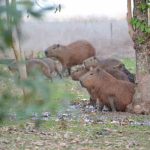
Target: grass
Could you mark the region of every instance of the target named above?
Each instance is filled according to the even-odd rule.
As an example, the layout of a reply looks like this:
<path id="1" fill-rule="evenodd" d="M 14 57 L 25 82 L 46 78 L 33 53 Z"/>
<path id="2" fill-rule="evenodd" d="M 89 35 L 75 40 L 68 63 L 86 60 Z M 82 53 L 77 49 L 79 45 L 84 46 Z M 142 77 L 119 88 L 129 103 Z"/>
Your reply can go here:
<path id="1" fill-rule="evenodd" d="M 129 58 L 125 58 L 123 59 L 122 60 L 123 64 L 124 63 L 128 70 L 132 72 L 132 73 L 136 73 L 136 64 L 135 59 Z"/>
<path id="2" fill-rule="evenodd" d="M 37 121 L 32 120 L 23 118 L 18 120 L 11 121 L 6 119 L 0 126 L 0 149 L 14 150 L 27 149 L 54 150 L 52 149 L 67 150 L 98 150 L 100 149 L 105 150 L 109 149 L 120 150 L 133 149 L 144 150 L 148 150 L 150 146 L 150 126 L 135 125 L 127 124 L 116 123 L 112 120 L 116 115 L 110 113 L 106 115 L 102 113 L 97 114 L 103 117 L 108 117 L 105 122 L 99 123 L 86 123 L 83 118 L 89 114 L 82 112 L 79 120 L 70 121 L 62 120 L 58 121 L 54 118 L 48 121 L 41 121 L 38 127 L 37 125 Z M 42 90 L 36 89 L 39 93 L 43 91 L 43 95 L 47 94 L 49 98 L 42 107 L 38 107 L 34 110 L 41 109 L 40 111 L 49 111 L 54 109 L 58 111 L 63 109 L 65 110 L 68 106 L 70 101 L 78 99 L 82 99 L 89 98 L 87 93 L 78 83 L 73 81 L 69 78 L 65 78 L 61 80 L 57 78 L 52 82 L 46 80 L 48 87 L 42 86 L 40 80 L 35 82 L 43 88 L 48 88 L 48 90 Z M 128 114 L 125 118 L 130 122 L 139 122 L 150 121 L 150 116 Z M 131 69 L 132 72 L 135 72 L 135 64 L 134 60 L 126 58 L 122 60 L 125 64 L 128 69 Z M 11 87 L 15 88 L 13 80 L 7 80 L 7 85 L 11 91 Z M 33 106 L 35 103 L 27 109 L 31 113 L 33 110 Z M 117 112 L 116 117 L 120 122 Z M 90 115 L 94 117 L 95 113 Z M 2 68 L 6 71 L 7 73 L 7 69 Z"/>
<path id="3" fill-rule="evenodd" d="M 1 137 L 0 140 L 4 144 L 0 145 L 8 149 L 12 149 L 20 150 L 23 146 L 25 150 L 26 148 L 35 149 L 63 149 L 67 150 L 86 149 L 90 150 L 109 149 L 121 150 L 124 149 L 141 149 L 148 150 L 150 145 L 150 137 L 149 139 L 150 131 L 150 127 L 142 126 L 118 125 L 109 123 L 101 124 L 85 124 L 81 121 L 82 122 L 73 121 L 69 122 L 65 122 L 66 126 L 62 125 L 61 121 L 58 122 L 54 121 L 46 121 L 41 124 L 40 128 L 36 129 L 32 126 L 33 121 L 28 127 L 27 125 L 28 119 L 21 125 L 17 121 L 14 126 L 6 124 L 4 129 L 0 128 L 1 132 L 4 136 Z M 134 117 L 131 118 L 134 120 Z"/>

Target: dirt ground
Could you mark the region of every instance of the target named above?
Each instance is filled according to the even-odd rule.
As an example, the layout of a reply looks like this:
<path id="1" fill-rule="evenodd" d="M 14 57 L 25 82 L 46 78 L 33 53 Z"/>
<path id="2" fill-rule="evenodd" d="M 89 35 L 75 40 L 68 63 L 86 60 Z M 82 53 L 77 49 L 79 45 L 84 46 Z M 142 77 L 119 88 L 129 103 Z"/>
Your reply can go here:
<path id="1" fill-rule="evenodd" d="M 71 104 L 65 111 L 60 113 L 56 116 L 52 116 L 47 113 L 40 118 L 40 120 L 34 116 L 30 119 L 16 122 L 15 120 L 8 123 L 8 122 L 3 124 L 0 129 L 0 150 L 21 150 L 19 149 L 28 150 L 55 150 L 53 149 L 60 150 L 108 150 L 112 149 L 117 150 L 127 150 L 129 149 L 148 150 L 150 145 L 150 116 L 138 115 L 127 113 L 119 112 L 115 113 L 109 112 L 97 112 L 97 110 L 90 106 L 87 106 L 88 101 L 76 101 Z"/>

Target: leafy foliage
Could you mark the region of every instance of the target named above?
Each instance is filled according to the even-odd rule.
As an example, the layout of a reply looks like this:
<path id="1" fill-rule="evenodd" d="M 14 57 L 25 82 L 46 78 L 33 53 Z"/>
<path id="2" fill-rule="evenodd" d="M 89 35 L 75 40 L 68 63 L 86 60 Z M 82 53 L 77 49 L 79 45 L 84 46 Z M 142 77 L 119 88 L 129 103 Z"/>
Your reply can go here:
<path id="1" fill-rule="evenodd" d="M 139 20 L 139 19 L 135 17 L 131 19 L 131 23 L 134 29 L 139 29 L 143 32 L 149 34 L 150 32 L 150 28 L 146 22 L 144 21 Z"/>
<path id="2" fill-rule="evenodd" d="M 16 111 L 28 113 L 32 110 L 33 112 L 36 108 L 37 111 L 41 109 L 38 108 L 42 108 L 45 103 L 50 99 L 51 95 L 51 94 L 48 82 L 41 76 L 36 73 L 37 74 L 34 80 L 32 79 L 34 78 L 28 78 L 28 79 L 24 81 L 20 81 L 18 78 L 17 74 L 14 74 L 17 76 L 12 76 L 10 72 L 9 73 L 5 66 L 0 66 L 0 74 L 1 72 L 0 80 L 1 84 L 0 93 L 0 122 L 6 117 L 9 112 L 13 111 L 18 112 Z M 39 19 L 42 17 L 45 11 L 50 11 L 55 9 L 55 6 L 49 6 L 44 8 L 36 9 L 35 10 L 35 5 L 34 1 L 28 0 L 13 0 L 9 1 L 5 0 L 7 1 L 1 1 L 0 10 L 0 51 L 6 51 L 6 49 L 8 49 L 12 47 L 13 40 L 13 36 L 12 35 L 15 29 L 17 30 L 18 36 L 21 36 L 21 34 L 19 26 L 22 20 L 25 15 Z M 21 88 L 22 87 L 30 92 L 25 97 L 29 99 L 29 103 L 25 105 L 23 103 L 23 94 Z M 10 62 L 5 62 L 5 60 L 1 60 L 2 65 L 3 64 L 7 64 Z"/>

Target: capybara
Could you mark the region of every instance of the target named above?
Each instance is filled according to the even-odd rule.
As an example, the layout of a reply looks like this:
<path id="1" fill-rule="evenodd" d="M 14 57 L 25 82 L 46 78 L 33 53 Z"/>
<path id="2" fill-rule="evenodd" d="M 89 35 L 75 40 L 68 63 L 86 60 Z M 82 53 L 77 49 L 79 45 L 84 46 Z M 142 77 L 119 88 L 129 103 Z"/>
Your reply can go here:
<path id="1" fill-rule="evenodd" d="M 106 70 L 108 68 L 114 68 L 114 67 L 120 71 L 124 72 L 128 77 L 129 81 L 135 83 L 135 75 L 131 73 L 130 72 L 121 61 L 116 59 L 112 58 L 103 59 L 101 60 L 96 57 L 91 57 L 87 59 L 83 62 L 86 69 L 90 69 L 91 67 L 94 68 L 98 66 Z"/>
<path id="2" fill-rule="evenodd" d="M 115 66 L 118 70 L 122 71 L 127 75 L 130 82 L 135 83 L 135 74 L 131 73 L 125 66 L 123 63 L 121 64 L 120 64 L 116 66 Z"/>
<path id="3" fill-rule="evenodd" d="M 124 80 L 129 81 L 128 76 L 123 72 L 115 68 L 106 68 L 105 71 L 106 71 L 114 77 L 119 80 Z M 84 67 L 79 67 L 81 68 L 77 68 L 77 70 L 73 71 L 71 74 L 72 79 L 76 81 L 79 81 L 79 78 L 86 73 L 91 70 L 93 69 L 91 69 L 89 70 Z"/>
<path id="4" fill-rule="evenodd" d="M 52 79 L 52 77 L 50 69 L 48 65 L 43 61 L 39 59 L 30 59 L 32 60 L 28 60 L 26 64 L 27 70 L 28 75 L 29 75 L 35 72 L 36 74 L 37 71 L 44 74 L 45 76 L 51 79 Z"/>
<path id="5" fill-rule="evenodd" d="M 51 74 L 56 73 L 62 78 L 61 71 L 62 73 L 62 67 L 61 63 L 57 61 L 50 58 L 41 58 L 41 60 L 45 62 L 49 67 L 50 71 Z"/>
<path id="6" fill-rule="evenodd" d="M 79 78 L 83 75 L 89 71 L 89 69 L 88 71 L 85 67 L 81 66 L 83 67 L 78 67 L 75 71 L 71 72 L 71 76 L 72 80 L 79 81 Z"/>
<path id="7" fill-rule="evenodd" d="M 135 89 L 135 95 L 134 95 L 132 103 L 129 106 L 128 104 L 127 111 L 130 112 L 140 114 L 150 114 L 150 75 L 145 75 L 137 85 Z"/>
<path id="8" fill-rule="evenodd" d="M 47 77 L 51 79 L 52 78 L 50 70 L 48 65 L 43 61 L 39 59 L 29 59 L 31 60 L 26 60 L 26 62 L 27 74 L 30 75 L 37 71 L 42 73 Z M 8 66 L 8 67 L 10 71 L 14 72 L 18 71 L 18 69 L 16 61 L 15 61 Z"/>
<path id="9" fill-rule="evenodd" d="M 84 60 L 92 56 L 95 56 L 95 49 L 88 41 L 82 40 L 81 41 L 77 41 L 70 44 L 69 45 L 65 45 L 55 44 L 49 47 L 45 50 L 45 55 L 48 57 L 54 57 L 58 59 L 62 64 L 63 66 L 63 70 L 68 69 L 69 76 L 71 73 L 71 67 L 80 64 L 82 64 Z"/>
<path id="10" fill-rule="evenodd" d="M 114 67 L 113 68 L 109 68 L 103 69 L 114 77 L 119 80 L 122 80 L 129 81 L 128 77 L 124 72 L 119 70 Z"/>
<path id="11" fill-rule="evenodd" d="M 96 67 L 96 68 L 88 72 L 80 78 L 81 85 L 94 93 L 94 97 L 98 98 L 99 102 L 100 103 L 107 106 L 107 107 L 113 111 L 124 111 L 126 110 L 126 106 L 132 102 L 132 100 L 134 93 L 134 89 L 135 85 L 130 82 L 126 81 L 118 80 L 104 70 L 99 67 Z"/>
<path id="12" fill-rule="evenodd" d="M 117 79 L 120 80 L 124 80 L 129 81 L 128 78 L 128 77 L 124 72 L 120 71 L 115 68 L 108 68 L 105 70 Z M 89 71 L 89 70 L 84 67 L 81 67 L 79 68 L 75 71 L 71 73 L 71 76 L 73 80 L 78 81 L 79 81 L 79 78 Z M 88 92 L 90 95 L 90 104 L 94 105 L 95 107 L 96 103 L 96 101 L 97 100 L 93 99 L 94 95 L 93 96 L 91 90 L 88 90 Z"/>
<path id="13" fill-rule="evenodd" d="M 122 62 L 116 59 L 112 58 L 102 59 L 101 61 L 98 57 L 92 56 L 94 57 L 91 57 L 83 61 L 84 65 L 86 69 L 90 69 L 91 67 L 94 68 L 98 66 L 104 69 L 108 67 L 110 68 L 111 67 L 118 66 L 116 65 L 122 64 Z"/>

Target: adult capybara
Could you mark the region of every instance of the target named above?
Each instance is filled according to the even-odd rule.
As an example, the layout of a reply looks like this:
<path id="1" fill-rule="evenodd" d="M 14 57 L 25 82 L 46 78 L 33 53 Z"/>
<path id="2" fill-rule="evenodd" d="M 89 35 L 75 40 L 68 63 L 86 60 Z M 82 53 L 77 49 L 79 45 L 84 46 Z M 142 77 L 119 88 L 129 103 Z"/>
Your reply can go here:
<path id="1" fill-rule="evenodd" d="M 119 80 L 122 80 L 129 81 L 128 76 L 123 72 L 119 70 L 114 67 L 112 68 L 106 68 L 105 71 L 106 71 L 114 77 Z M 89 70 L 84 67 L 79 67 L 81 68 L 76 68 L 78 69 L 71 73 L 71 75 L 72 79 L 76 81 L 79 81 L 79 78 L 86 73 L 91 70 L 93 69 L 91 69 Z"/>
<path id="2" fill-rule="evenodd" d="M 128 77 L 124 72 L 119 70 L 114 67 L 113 68 L 109 68 L 103 69 L 114 77 L 119 80 L 122 80 L 129 81 Z"/>
<path id="3" fill-rule="evenodd" d="M 129 81 L 128 78 L 128 77 L 124 72 L 120 71 L 115 68 L 107 68 L 106 71 L 116 78 L 116 79 Z M 75 71 L 71 73 L 71 76 L 73 80 L 78 81 L 79 81 L 79 78 L 89 71 L 89 70 L 84 67 L 81 67 L 79 68 Z M 94 96 L 91 91 L 92 90 L 88 90 L 88 92 L 90 95 L 90 104 L 94 106 L 96 105 L 96 100 L 93 98 Z"/>
<path id="4" fill-rule="evenodd" d="M 100 104 L 105 105 L 113 111 L 125 111 L 127 105 L 131 103 L 134 93 L 134 84 L 131 83 L 127 81 L 118 80 L 104 70 L 98 67 L 97 67 L 91 71 L 88 72 L 80 78 L 81 85 L 91 91 L 94 95 L 94 97 L 98 98 Z"/>
<path id="5" fill-rule="evenodd" d="M 135 75 L 131 73 L 130 72 L 121 61 L 116 59 L 112 58 L 103 59 L 101 60 L 96 57 L 91 57 L 87 59 L 83 62 L 86 69 L 94 68 L 98 66 L 106 70 L 108 68 L 114 68 L 114 67 L 120 71 L 124 72 L 128 77 L 129 81 L 135 83 Z"/>
<path id="6" fill-rule="evenodd" d="M 36 72 L 40 72 L 46 76 L 47 77 L 51 79 L 52 75 L 51 77 L 51 72 L 48 65 L 43 61 L 39 59 L 29 59 L 31 60 L 26 60 L 26 64 L 27 72 L 28 75 L 35 74 Z M 9 70 L 13 72 L 17 72 L 18 70 L 17 64 L 15 60 L 13 63 L 12 63 L 8 66 Z"/>
<path id="7" fill-rule="evenodd" d="M 81 41 L 77 41 L 72 43 L 68 45 L 65 45 L 55 44 L 49 47 L 45 50 L 45 55 L 48 57 L 54 57 L 58 59 L 62 64 L 63 66 L 63 70 L 66 69 L 68 69 L 69 75 L 71 72 L 71 67 L 80 64 L 82 64 L 84 60 L 92 56 L 95 56 L 95 49 L 88 41 L 84 41 L 85 40 Z"/>
<path id="8" fill-rule="evenodd" d="M 135 83 L 135 74 L 131 73 L 125 66 L 123 63 L 121 64 L 120 64 L 117 66 L 115 67 L 117 68 L 121 71 L 122 71 L 127 75 L 130 82 Z"/>
<path id="9" fill-rule="evenodd" d="M 127 111 L 130 112 L 140 114 L 150 114 L 150 75 L 145 75 L 138 84 L 135 89 L 135 91 L 136 91 L 134 96 L 133 99 L 132 103 L 129 106 L 128 104 Z"/>
<path id="10" fill-rule="evenodd" d="M 39 59 L 30 59 L 32 60 L 28 60 L 26 64 L 27 70 L 28 75 L 35 74 L 37 72 L 44 74 L 45 76 L 51 79 L 52 79 L 52 77 L 50 69 L 48 65 L 43 61 Z"/>
<path id="11" fill-rule="evenodd" d="M 58 74 L 62 79 L 61 71 L 62 73 L 62 66 L 60 62 L 59 64 L 59 62 L 54 60 L 50 58 L 41 58 L 40 60 L 44 61 L 49 67 L 51 75 L 52 74 L 56 74 L 54 73 Z"/>
<path id="12" fill-rule="evenodd" d="M 112 58 L 102 59 L 101 61 L 98 57 L 92 56 L 94 57 L 91 57 L 83 61 L 84 65 L 86 69 L 94 68 L 98 66 L 104 69 L 108 67 L 110 68 L 111 67 L 118 66 L 116 65 L 122 64 L 122 62 L 116 59 Z"/>

